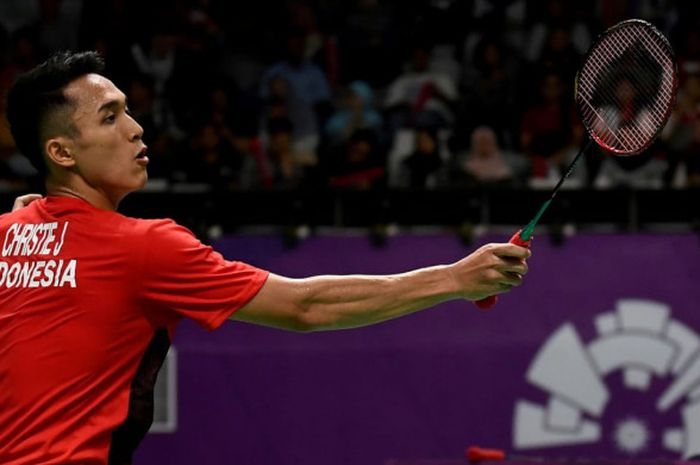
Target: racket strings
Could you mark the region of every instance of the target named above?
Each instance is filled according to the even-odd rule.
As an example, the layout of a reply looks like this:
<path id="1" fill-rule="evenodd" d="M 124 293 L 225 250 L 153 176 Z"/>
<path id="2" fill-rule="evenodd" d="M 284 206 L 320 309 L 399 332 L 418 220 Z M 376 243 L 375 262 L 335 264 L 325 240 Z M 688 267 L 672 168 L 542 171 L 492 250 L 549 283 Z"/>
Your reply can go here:
<path id="1" fill-rule="evenodd" d="M 614 103 L 604 109 L 603 113 L 595 112 L 595 116 L 609 130 L 599 131 L 607 143 L 615 142 L 622 145 L 623 150 L 630 151 L 635 150 L 635 144 L 641 145 L 655 133 L 655 129 L 664 119 L 663 112 L 648 111 L 649 103 L 645 102 L 638 111 L 644 111 L 643 115 L 639 115 L 634 125 L 626 125 L 621 127 L 616 131 L 611 129 L 615 126 L 620 126 L 621 112 L 625 112 L 624 104 L 617 99 L 615 95 L 609 94 L 603 98 Z M 645 48 L 656 48 L 658 53 L 658 47 L 651 47 L 646 33 L 633 36 L 627 34 L 625 38 L 620 34 L 610 36 L 609 45 L 600 47 L 601 57 L 600 61 L 590 60 L 597 70 L 596 76 L 601 74 L 605 64 L 609 65 L 615 60 L 619 60 L 623 54 L 619 50 L 629 51 L 642 38 L 646 38 Z M 636 71 L 633 78 L 629 70 L 626 79 L 630 82 L 637 82 L 634 92 L 652 93 L 654 89 L 658 89 L 659 98 L 663 98 L 663 87 L 656 82 L 653 76 L 642 67 L 641 69 L 634 69 L 630 71 Z M 630 57 L 626 58 L 633 67 L 640 68 L 637 64 L 643 61 L 645 51 Z M 591 81 L 588 91 L 594 88 L 595 82 Z"/>
<path id="2" fill-rule="evenodd" d="M 655 132 L 654 128 L 663 120 L 663 113 L 651 111 L 646 113 L 643 119 L 640 114 L 636 125 L 627 125 L 616 131 L 605 131 L 605 135 L 624 145 L 626 150 L 633 150 L 636 140 L 645 140 Z M 609 65 L 615 60 L 621 57 L 619 50 L 629 50 L 638 40 L 640 36 L 645 38 L 646 34 L 635 36 L 618 34 L 611 35 L 609 42 L 613 44 L 602 44 L 600 50 L 602 57 L 599 61 L 591 60 L 597 71 L 596 75 L 600 75 L 605 65 Z M 626 119 L 631 116 L 619 115 L 625 112 L 624 103 L 620 101 L 614 93 L 615 88 L 606 94 L 604 99 L 613 103 L 604 109 L 603 114 L 597 113 L 596 118 L 602 119 L 603 123 L 609 129 L 614 125 L 619 127 L 619 119 Z M 635 81 L 639 83 L 635 88 L 634 93 L 658 87 L 647 69 L 642 68 L 632 77 L 628 70 L 628 75 L 619 79 L 626 79 L 630 84 Z M 633 66 L 641 61 L 642 56 L 639 52 L 636 56 L 626 58 Z M 591 81 L 588 89 L 592 92 L 595 86 L 595 81 Z M 649 47 L 648 41 L 645 45 Z"/>
<path id="3" fill-rule="evenodd" d="M 646 26 L 633 24 L 609 32 L 591 52 L 578 77 L 577 92 L 583 120 L 592 136 L 606 147 L 618 153 L 638 153 L 650 143 L 664 124 L 675 95 L 675 69 L 670 48 L 664 38 Z M 617 92 L 627 92 L 627 101 Z"/>

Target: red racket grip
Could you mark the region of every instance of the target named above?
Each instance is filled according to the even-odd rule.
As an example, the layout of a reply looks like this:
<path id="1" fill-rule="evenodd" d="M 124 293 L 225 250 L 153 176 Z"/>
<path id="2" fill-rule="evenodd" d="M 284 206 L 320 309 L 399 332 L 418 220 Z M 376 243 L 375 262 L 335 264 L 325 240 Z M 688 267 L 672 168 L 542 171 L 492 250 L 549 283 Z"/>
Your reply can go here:
<path id="1" fill-rule="evenodd" d="M 488 310 L 492 308 L 497 302 L 497 296 L 493 295 L 480 300 L 474 302 L 477 307 L 482 310 Z M 529 247 L 531 243 L 531 239 L 526 241 L 521 238 L 522 229 L 513 235 L 509 241 L 509 243 L 524 247 L 530 248 Z"/>
<path id="2" fill-rule="evenodd" d="M 472 446 L 467 449 L 466 453 L 466 457 L 470 463 L 475 464 L 484 461 L 502 461 L 506 459 L 506 455 L 504 451 L 497 449 L 487 449 L 475 446 Z"/>

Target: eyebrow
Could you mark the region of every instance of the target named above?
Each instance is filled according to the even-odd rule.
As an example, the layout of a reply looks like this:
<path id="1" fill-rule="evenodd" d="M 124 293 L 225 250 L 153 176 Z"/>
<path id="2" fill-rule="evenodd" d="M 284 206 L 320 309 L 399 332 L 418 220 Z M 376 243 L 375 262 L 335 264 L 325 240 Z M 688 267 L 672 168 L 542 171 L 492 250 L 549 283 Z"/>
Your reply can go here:
<path id="1" fill-rule="evenodd" d="M 100 106 L 97 112 L 100 113 L 107 110 L 114 111 L 120 108 L 124 105 L 124 107 L 128 107 L 128 102 L 125 96 L 124 100 L 118 99 L 109 100 Z"/>

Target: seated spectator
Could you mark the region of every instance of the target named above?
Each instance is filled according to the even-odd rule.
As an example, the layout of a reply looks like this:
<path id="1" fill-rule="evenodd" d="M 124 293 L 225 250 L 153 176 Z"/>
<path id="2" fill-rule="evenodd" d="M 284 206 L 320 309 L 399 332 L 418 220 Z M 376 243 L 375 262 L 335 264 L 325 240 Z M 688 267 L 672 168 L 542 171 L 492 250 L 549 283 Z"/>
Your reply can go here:
<path id="1" fill-rule="evenodd" d="M 197 73 L 186 73 L 180 70 L 186 69 L 182 59 L 182 54 L 178 51 L 176 34 L 168 27 L 161 26 L 146 39 L 145 44 L 137 42 L 130 47 L 131 59 L 138 73 L 149 78 L 148 85 L 153 91 L 153 100 L 152 104 L 155 121 L 159 128 L 166 131 L 178 140 L 184 138 L 185 134 L 178 125 L 185 125 L 193 123 L 185 117 L 190 111 L 195 92 L 199 91 L 199 87 L 191 85 L 187 86 L 180 82 L 184 76 Z"/>
<path id="2" fill-rule="evenodd" d="M 272 186 L 279 188 L 286 188 L 293 187 L 299 184 L 302 178 L 302 168 L 296 162 L 293 151 L 292 137 L 293 133 L 293 127 L 290 121 L 285 118 L 277 118 L 269 121 L 267 131 L 268 135 L 266 155 L 266 159 L 269 167 L 268 170 L 272 179 Z"/>
<path id="3" fill-rule="evenodd" d="M 428 47 L 419 44 L 412 49 L 410 62 L 407 70 L 391 83 L 387 90 L 384 106 L 389 118 L 390 129 L 394 132 L 403 127 L 431 126 L 442 128 L 449 127 L 454 121 L 453 107 L 458 98 L 456 83 L 447 75 L 435 71 L 429 68 L 430 52 Z"/>
<path id="4" fill-rule="evenodd" d="M 260 121 L 260 128 L 258 136 L 260 143 L 264 145 L 268 144 L 270 136 L 268 131 L 273 121 L 286 120 L 290 123 L 292 130 L 290 143 L 295 164 L 306 169 L 313 169 L 318 163 L 318 154 L 320 138 L 318 134 L 314 133 L 303 135 L 295 130 L 295 121 L 303 124 L 311 114 L 303 115 L 304 111 L 299 110 L 305 106 L 299 104 L 293 90 L 285 78 L 277 75 L 268 82 L 269 91 L 268 96 L 264 101 Z"/>
<path id="5" fill-rule="evenodd" d="M 243 155 L 239 153 L 228 138 L 221 134 L 214 123 L 208 122 L 201 125 L 192 141 L 188 152 L 182 154 L 180 161 L 180 168 L 184 174 L 187 182 L 198 183 L 208 183 L 217 188 L 234 188 L 239 186 L 240 182 L 239 176 L 243 160 Z"/>
<path id="6" fill-rule="evenodd" d="M 341 143 L 346 141 L 357 129 L 370 129 L 376 131 L 380 130 L 383 122 L 382 118 L 378 111 L 374 108 L 374 92 L 368 84 L 362 81 L 355 81 L 348 85 L 342 103 L 342 107 L 330 117 L 326 124 L 325 130 L 332 143 Z"/>
<path id="7" fill-rule="evenodd" d="M 401 26 L 398 11 L 403 5 L 379 0 L 351 0 L 335 4 L 341 11 L 338 15 L 338 54 L 340 82 L 345 83 L 360 79 L 365 80 L 375 88 L 385 87 L 399 72 L 401 65 Z"/>
<path id="8" fill-rule="evenodd" d="M 534 64 L 538 63 L 545 66 L 552 66 L 568 75 L 576 66 L 576 57 L 585 53 L 591 43 L 591 32 L 587 21 L 595 6 L 580 4 L 571 4 L 561 0 L 544 0 L 527 2 L 527 7 L 533 10 L 529 13 L 534 17 L 538 17 L 528 25 L 527 38 L 523 41 L 524 53 L 527 60 Z"/>
<path id="9" fill-rule="evenodd" d="M 496 130 L 499 137 L 504 138 L 517 124 L 515 117 L 515 86 L 518 73 L 514 53 L 499 41 L 491 37 L 487 37 L 478 43 L 474 52 L 473 62 L 466 66 L 462 83 L 464 96 L 463 110 L 460 115 L 470 126 L 485 124 Z"/>
<path id="10" fill-rule="evenodd" d="M 324 125 L 332 107 L 330 102 L 331 92 L 327 79 L 322 70 L 315 64 L 306 58 L 305 52 L 306 38 L 302 30 L 293 30 L 287 37 L 286 58 L 268 68 L 262 76 L 260 87 L 260 96 L 265 103 L 274 100 L 278 102 L 284 102 L 285 109 L 294 129 L 293 142 L 301 150 L 314 153 L 317 148 L 320 138 L 320 128 Z"/>
<path id="11" fill-rule="evenodd" d="M 38 174 L 26 157 L 18 152 L 7 122 L 5 113 L 6 109 L 4 103 L 0 105 L 0 190 L 23 191 L 30 189 L 38 190 L 42 187 L 36 175 Z M 35 45 L 36 39 L 28 28 L 21 28 L 13 34 L 8 44 L 9 48 L 4 52 L 8 54 L 0 57 L 0 101 L 4 102 L 8 89 L 19 74 L 35 66 L 40 53 Z M 0 27 L 0 34 L 4 31 Z"/>
<path id="12" fill-rule="evenodd" d="M 178 57 L 175 34 L 167 28 L 162 28 L 154 31 L 150 37 L 148 37 L 145 44 L 137 42 L 131 45 L 131 51 L 132 59 L 139 72 L 148 76 L 153 80 L 153 84 L 157 100 L 163 99 L 169 83 L 173 78 Z"/>
<path id="13" fill-rule="evenodd" d="M 338 147 L 337 152 L 329 163 L 329 183 L 331 187 L 365 190 L 381 187 L 384 185 L 386 171 L 384 167 L 384 162 L 379 151 L 377 136 L 373 131 L 365 129 L 356 130 L 345 145 Z"/>
<path id="14" fill-rule="evenodd" d="M 625 188 L 642 189 L 661 189 L 663 185 L 663 177 L 667 167 L 666 160 L 656 155 L 653 148 L 639 155 L 631 156 L 620 156 L 608 155 L 603 161 L 599 171 L 594 181 L 594 187 L 598 189 Z"/>
<path id="15" fill-rule="evenodd" d="M 516 173 L 523 170 L 522 162 L 519 171 L 515 167 L 516 162 L 513 156 L 504 152 L 499 145 L 495 131 L 487 126 L 479 126 L 471 133 L 471 143 L 467 153 L 457 154 L 456 180 L 465 179 L 467 184 L 490 185 L 513 184 L 517 178 Z"/>
<path id="16" fill-rule="evenodd" d="M 64 50 L 75 49 L 78 41 L 76 23 L 79 18 L 80 10 L 80 2 L 65 2 L 62 0 L 41 0 L 36 2 L 38 7 L 38 16 L 35 21 L 30 27 L 36 32 L 36 44 L 43 53 L 48 55 L 59 50 Z"/>
<path id="17" fill-rule="evenodd" d="M 434 188 L 445 183 L 445 163 L 441 154 L 437 131 L 429 128 L 418 128 L 415 132 L 415 141 L 413 151 L 402 160 L 401 167 L 403 174 L 400 178 L 402 187 L 408 187 L 414 189 Z"/>
<path id="18" fill-rule="evenodd" d="M 583 129 L 571 103 L 572 99 L 567 92 L 561 76 L 555 72 L 547 72 L 541 80 L 539 98 L 525 112 L 522 118 L 519 137 L 521 150 L 529 159 L 532 169 L 532 176 L 538 183 L 542 181 L 547 182 L 558 178 L 567 165 L 567 155 L 572 147 L 579 148 L 583 135 Z"/>
<path id="19" fill-rule="evenodd" d="M 667 124 L 664 128 L 661 135 L 668 149 L 669 161 L 669 171 L 666 178 L 666 183 L 678 188 L 700 185 L 700 74 L 696 72 L 689 74 L 684 78 L 677 98 L 677 102 Z"/>

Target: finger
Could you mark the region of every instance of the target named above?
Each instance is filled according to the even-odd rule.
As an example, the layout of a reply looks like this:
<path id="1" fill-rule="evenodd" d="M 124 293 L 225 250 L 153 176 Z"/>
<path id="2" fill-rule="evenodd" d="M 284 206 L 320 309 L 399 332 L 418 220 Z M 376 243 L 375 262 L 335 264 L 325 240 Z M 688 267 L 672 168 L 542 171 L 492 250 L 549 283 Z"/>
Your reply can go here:
<path id="1" fill-rule="evenodd" d="M 522 285 L 523 279 L 522 275 L 512 272 L 504 272 L 494 284 L 499 290 L 498 293 L 506 292 L 513 287 Z"/>
<path id="2" fill-rule="evenodd" d="M 34 201 L 42 198 L 41 194 L 26 194 L 15 199 L 12 209 L 13 212 L 24 207 L 28 205 Z"/>
<path id="3" fill-rule="evenodd" d="M 502 258 L 510 257 L 522 259 L 526 259 L 530 257 L 532 253 L 529 248 L 519 246 L 514 244 L 507 243 L 505 244 L 494 244 L 493 249 L 493 253 L 498 256 Z"/>
<path id="4" fill-rule="evenodd" d="M 499 257 L 500 263 L 495 266 L 496 269 L 502 272 L 513 272 L 522 275 L 526 275 L 529 269 L 527 262 L 523 259 L 519 259 L 511 257 Z"/>
<path id="5" fill-rule="evenodd" d="M 493 295 L 498 294 L 502 294 L 510 292 L 515 285 L 513 285 L 505 283 L 498 283 L 495 287 L 491 293 Z"/>

